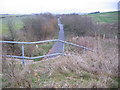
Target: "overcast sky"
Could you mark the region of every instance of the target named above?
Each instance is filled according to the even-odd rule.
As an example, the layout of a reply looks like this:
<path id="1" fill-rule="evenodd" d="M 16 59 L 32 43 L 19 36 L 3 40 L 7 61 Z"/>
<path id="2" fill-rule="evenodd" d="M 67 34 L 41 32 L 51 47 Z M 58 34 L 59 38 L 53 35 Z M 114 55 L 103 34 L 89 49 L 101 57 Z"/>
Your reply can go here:
<path id="1" fill-rule="evenodd" d="M 55 13 L 81 13 L 79 12 L 86 13 L 100 11 L 100 12 L 117 11 L 118 7 L 118 5 L 117 5 L 119 0 L 0 0 L 0 13 L 5 13 L 3 14 L 7 13 L 12 14 L 12 13 L 17 14 L 23 14 L 40 13 L 48 12 Z"/>

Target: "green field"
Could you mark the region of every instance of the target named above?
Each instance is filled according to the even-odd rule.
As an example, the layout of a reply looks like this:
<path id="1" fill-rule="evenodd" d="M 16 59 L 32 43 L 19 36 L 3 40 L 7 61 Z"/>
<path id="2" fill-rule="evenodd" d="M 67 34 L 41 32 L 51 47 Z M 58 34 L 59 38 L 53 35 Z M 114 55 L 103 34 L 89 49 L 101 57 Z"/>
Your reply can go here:
<path id="1" fill-rule="evenodd" d="M 120 13 L 120 12 L 105 12 L 105 13 L 91 14 L 86 15 L 92 17 L 94 21 L 106 23 L 114 23 L 118 22 L 118 13 Z"/>
<path id="2" fill-rule="evenodd" d="M 1 30 L 0 28 L 0 34 L 5 35 L 9 35 L 9 29 L 8 24 L 9 22 L 12 26 L 13 24 L 13 29 L 16 30 L 20 30 L 23 26 L 22 18 L 23 19 L 26 17 L 15 17 L 17 16 L 21 16 L 16 14 L 15 15 L 9 14 L 11 15 L 0 15 L 0 17 L 7 17 L 5 18 L 1 18 L 0 21 L 0 26 Z"/>
<path id="3" fill-rule="evenodd" d="M 22 20 L 24 17 L 7 17 L 7 18 L 0 19 L 1 24 L 0 24 L 0 28 L 2 28 L 1 31 L 0 31 L 1 33 L 0 34 L 7 35 L 9 34 L 9 28 L 8 28 L 8 23 L 10 22 L 10 24 L 12 24 L 13 25 L 13 28 L 14 30 L 18 30 L 21 29 L 23 27 L 23 23 Z M 2 32 L 1 32 L 2 31 Z"/>
<path id="4" fill-rule="evenodd" d="M 18 14 L 0 14 L 0 17 L 5 17 L 12 16 L 16 16 Z"/>

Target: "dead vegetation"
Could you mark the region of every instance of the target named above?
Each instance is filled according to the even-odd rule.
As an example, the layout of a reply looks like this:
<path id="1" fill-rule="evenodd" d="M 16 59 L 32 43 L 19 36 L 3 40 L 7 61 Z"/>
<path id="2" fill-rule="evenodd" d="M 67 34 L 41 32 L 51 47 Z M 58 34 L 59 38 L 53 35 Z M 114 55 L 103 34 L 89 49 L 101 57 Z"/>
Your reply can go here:
<path id="1" fill-rule="evenodd" d="M 29 65 L 22 65 L 19 60 L 17 61 L 12 59 L 10 60 L 11 59 L 7 60 L 7 59 L 3 57 L 2 60 L 2 75 L 3 73 L 2 80 L 2 87 L 5 88 L 31 88 L 32 87 L 31 84 L 32 86 L 31 82 L 32 84 L 30 77 L 29 79 L 29 75 L 33 75 L 33 70 L 31 66 Z"/>
<path id="2" fill-rule="evenodd" d="M 117 40 L 110 38 L 104 39 L 99 36 L 94 37 L 90 37 L 91 34 L 95 34 L 94 30 L 92 27 L 94 26 L 93 22 L 91 27 L 86 34 L 84 31 L 85 23 L 88 23 L 86 29 L 90 27 L 88 24 L 89 24 L 91 20 L 90 17 L 88 22 L 86 18 L 80 17 L 80 19 L 84 19 L 85 20 L 84 25 L 82 24 L 84 27 L 81 27 L 83 31 L 79 31 L 81 30 L 79 26 L 78 25 L 83 22 L 77 21 L 75 26 L 73 25 L 73 21 L 71 27 L 67 26 L 66 25 L 66 29 L 70 27 L 71 31 L 72 31 L 76 29 L 78 30 L 74 33 L 79 32 L 80 35 L 84 33 L 84 34 L 89 36 L 82 37 L 78 37 L 79 35 L 76 38 L 73 34 L 73 37 L 70 36 L 66 38 L 67 41 L 75 43 L 79 45 L 85 46 L 94 50 L 96 52 L 93 52 L 78 48 L 74 46 L 66 45 L 65 48 L 65 56 L 60 56 L 53 58 L 49 58 L 49 59 L 45 61 L 39 62 L 25 66 L 21 65 L 14 61 L 6 61 L 3 57 L 3 87 L 15 87 L 19 88 L 23 87 L 28 88 L 118 88 L 119 81 L 118 74 L 118 44 Z M 50 23 L 47 23 L 40 28 L 42 28 L 46 31 L 49 25 L 51 26 Z M 32 56 L 32 53 L 37 52 L 32 50 L 30 46 L 28 52 L 32 51 L 30 56 Z M 109 25 L 106 27 L 107 23 L 104 27 L 108 29 L 105 30 L 109 30 Z M 99 30 L 103 30 L 102 26 L 99 26 Z M 72 20 L 77 20 L 76 17 L 73 17 Z M 112 27 L 110 30 L 110 34 L 112 34 Z M 29 26 L 25 28 L 31 28 L 31 26 L 27 25 Z M 102 33 L 97 32 L 100 36 Z M 32 20 L 34 21 L 32 22 L 39 22 L 35 19 L 36 21 Z M 33 28 L 37 28 L 33 24 Z M 23 38 L 24 41 L 24 37 L 19 38 L 19 39 Z M 38 27 L 36 30 L 40 29 Z M 118 32 L 115 32 L 115 36 L 116 34 Z M 29 35 L 27 38 L 30 37 Z M 31 21 L 26 21 L 29 22 Z M 68 23 L 70 22 L 65 22 Z M 93 30 L 92 32 L 90 31 Z"/>
<path id="3" fill-rule="evenodd" d="M 5 41 L 14 41 L 25 42 L 23 41 L 27 42 L 31 41 L 32 42 L 45 40 L 50 39 L 54 39 L 57 34 L 58 27 L 57 24 L 57 18 L 53 15 L 49 13 L 43 13 L 45 14 L 40 14 L 36 16 L 37 15 L 33 15 L 26 17 L 20 19 L 22 23 L 23 23 L 21 27 L 23 27 L 18 30 L 15 30 L 15 28 L 14 19 L 13 19 L 9 17 L 7 21 L 6 21 L 7 23 L 6 28 L 8 28 L 8 32 L 10 32 L 9 35 L 4 35 L 3 33 L 2 38 L 2 40 Z M 14 55 L 19 55 L 20 57 L 21 53 L 21 45 L 19 44 L 8 44 L 4 43 L 2 46 L 3 51 L 7 52 L 5 53 L 9 55 L 11 54 Z M 41 53 L 40 51 L 41 47 L 38 51 L 38 47 L 37 49 L 35 45 L 25 45 L 25 55 L 28 56 L 34 56 L 43 55 L 42 51 Z M 48 44 L 50 48 L 51 46 L 52 48 L 52 44 Z M 48 51 L 47 49 L 45 53 L 49 52 Z"/>
<path id="4" fill-rule="evenodd" d="M 118 24 L 116 20 L 116 23 L 104 23 L 95 21 L 89 16 L 84 15 L 72 14 L 66 14 L 68 15 L 63 15 L 61 19 L 62 23 L 64 24 L 64 28 L 67 38 L 70 38 L 68 37 L 72 35 L 77 36 L 92 36 L 92 37 L 97 35 L 101 37 L 110 38 L 115 38 L 117 37 L 118 29 Z"/>
<path id="5" fill-rule="evenodd" d="M 87 77 L 88 82 L 86 87 L 91 88 L 93 87 L 102 88 L 118 87 L 118 82 L 113 79 L 116 78 L 118 79 L 118 51 L 117 42 L 113 41 L 108 41 L 100 39 L 98 40 L 95 39 L 90 37 L 82 37 L 83 40 L 84 38 L 84 42 L 89 40 L 89 43 L 80 43 L 86 46 L 92 45 L 92 47 L 95 52 L 88 51 L 84 50 L 83 49 L 81 54 L 79 50 L 81 50 L 72 46 L 66 49 L 66 56 L 63 57 L 63 56 L 56 58 L 54 62 L 47 64 L 47 65 L 46 69 L 50 68 L 49 69 L 48 72 L 50 77 L 54 77 L 55 73 L 58 74 L 66 75 L 65 79 L 66 78 L 73 78 L 71 79 L 74 80 L 75 78 L 79 79 L 83 78 L 81 77 Z M 76 80 L 76 84 L 75 84 L 76 86 L 70 84 L 68 79 L 67 83 L 66 81 L 67 86 L 64 87 L 81 87 L 79 88 L 85 87 L 86 83 L 87 82 L 83 81 L 84 85 L 80 83 L 81 84 L 77 83 L 77 82 L 81 82 L 78 80 Z M 82 40 L 80 39 L 82 38 L 78 38 L 77 42 L 79 43 L 79 39 Z M 76 50 L 74 51 L 73 52 L 73 47 Z M 88 80 L 90 79 L 91 81 Z M 46 71 L 48 70 L 44 70 Z M 82 75 L 80 74 L 84 74 Z M 63 80 L 62 78 L 61 80 Z M 84 75 L 85 74 L 85 76 Z"/>
<path id="6" fill-rule="evenodd" d="M 13 83 L 11 84 L 8 82 L 4 84 L 3 85 L 7 87 L 27 87 L 32 88 L 30 87 L 43 88 L 89 88 L 117 88 L 119 83 L 117 74 L 118 76 L 118 53 L 117 42 L 112 40 L 111 41 L 107 41 L 102 39 L 97 39 L 90 37 L 78 37 L 77 41 L 79 44 L 79 39 L 84 39 L 84 41 L 91 43 L 90 45 L 92 45 L 92 48 L 95 52 L 88 51 L 79 49 L 76 47 L 72 46 L 68 48 L 66 44 L 65 56 L 58 56 L 54 58 L 48 58 L 48 60 L 40 62 L 35 63 L 28 66 L 24 66 L 24 68 L 21 64 L 20 66 L 14 62 L 9 62 L 11 63 L 5 62 L 7 63 L 3 62 L 3 64 L 5 68 L 3 69 L 6 82 L 7 81 L 9 81 Z M 86 44 L 84 42 L 83 45 L 90 46 Z M 73 47 L 76 50 L 74 51 L 73 52 Z"/>
<path id="7" fill-rule="evenodd" d="M 96 40 L 95 38 L 89 37 L 83 37 L 85 38 L 81 37 L 83 38 L 78 38 L 78 40 L 76 41 L 75 40 L 72 42 L 77 42 L 80 45 L 82 45 L 93 49 L 95 52 L 87 51 L 83 49 L 82 51 L 83 51 L 80 55 L 82 59 L 86 60 L 86 62 L 90 65 L 86 65 L 88 66 L 96 68 L 97 73 L 98 72 L 103 72 L 101 71 L 112 74 L 113 76 L 117 76 L 118 74 L 118 42 L 113 40 L 109 41 L 110 40 L 104 40 L 99 38 Z M 79 56 L 79 50 L 78 47 L 75 51 L 75 54 L 77 54 L 77 51 Z M 70 48 L 68 49 L 69 51 L 67 52 L 73 52 L 69 50 L 72 50 Z M 78 41 L 84 41 L 83 43 Z M 74 46 L 70 47 L 73 48 L 73 47 Z"/>

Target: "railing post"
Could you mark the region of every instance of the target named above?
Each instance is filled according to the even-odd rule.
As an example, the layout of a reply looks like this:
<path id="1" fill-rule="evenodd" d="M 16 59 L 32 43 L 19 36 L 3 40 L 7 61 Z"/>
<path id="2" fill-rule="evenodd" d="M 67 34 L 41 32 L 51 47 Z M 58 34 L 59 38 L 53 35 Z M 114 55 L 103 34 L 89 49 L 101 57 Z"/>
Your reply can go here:
<path id="1" fill-rule="evenodd" d="M 22 63 L 24 64 L 25 63 L 24 60 L 24 44 L 22 44 L 22 55 L 23 59 L 22 57 Z"/>
<path id="2" fill-rule="evenodd" d="M 65 44 L 63 41 L 63 53 L 64 55 L 64 50 Z"/>

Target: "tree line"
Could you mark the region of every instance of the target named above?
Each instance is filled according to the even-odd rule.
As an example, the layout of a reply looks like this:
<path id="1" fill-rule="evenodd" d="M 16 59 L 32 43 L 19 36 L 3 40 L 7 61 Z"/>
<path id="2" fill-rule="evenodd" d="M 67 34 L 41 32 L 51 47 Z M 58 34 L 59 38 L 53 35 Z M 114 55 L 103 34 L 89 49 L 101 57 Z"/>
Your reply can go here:
<path id="1" fill-rule="evenodd" d="M 93 20 L 93 18 L 89 16 L 85 15 L 72 14 L 69 14 L 65 15 L 61 15 L 62 18 L 61 18 L 63 25 L 64 23 L 64 28 L 66 35 L 70 36 L 71 34 L 75 36 L 90 36 L 94 37 L 96 35 L 101 36 L 105 35 L 107 39 L 108 38 L 112 38 L 116 36 L 118 32 L 117 27 L 118 27 L 117 25 L 119 24 L 115 23 L 99 23 Z"/>

